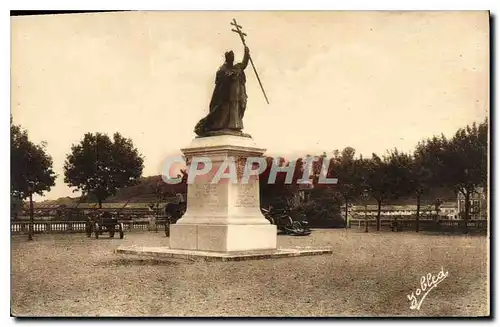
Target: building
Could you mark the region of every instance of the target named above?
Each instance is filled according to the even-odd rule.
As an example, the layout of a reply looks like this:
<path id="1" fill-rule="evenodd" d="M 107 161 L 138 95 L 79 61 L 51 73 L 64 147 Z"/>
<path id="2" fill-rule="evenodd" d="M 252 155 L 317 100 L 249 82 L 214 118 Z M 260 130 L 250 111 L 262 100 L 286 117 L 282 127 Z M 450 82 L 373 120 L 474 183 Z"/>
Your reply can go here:
<path id="1" fill-rule="evenodd" d="M 445 202 L 440 205 L 439 210 L 439 216 L 443 218 L 440 219 L 445 219 L 454 220 L 458 219 L 458 208 L 456 202 Z"/>
<path id="2" fill-rule="evenodd" d="M 487 197 L 487 193 L 485 189 L 481 187 L 477 187 L 473 193 L 470 198 L 470 202 L 469 210 L 470 214 L 469 219 L 487 219 L 488 208 Z M 460 191 L 457 196 L 457 200 L 458 214 L 461 218 L 465 211 L 465 197 Z"/>

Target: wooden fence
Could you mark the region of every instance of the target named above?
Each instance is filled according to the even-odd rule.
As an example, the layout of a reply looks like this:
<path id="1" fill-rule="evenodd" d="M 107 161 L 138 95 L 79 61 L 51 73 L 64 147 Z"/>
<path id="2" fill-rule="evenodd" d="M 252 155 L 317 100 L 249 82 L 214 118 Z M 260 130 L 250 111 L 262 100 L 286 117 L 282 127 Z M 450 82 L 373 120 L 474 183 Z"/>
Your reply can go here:
<path id="1" fill-rule="evenodd" d="M 85 231 L 86 221 L 34 221 L 33 226 L 34 233 L 84 233 Z M 124 226 L 125 231 L 149 231 L 149 221 L 120 221 Z M 11 234 L 23 234 L 28 233 L 30 222 L 28 221 L 11 221 Z M 156 230 L 160 231 L 164 231 L 165 227 L 165 220 L 156 220 Z"/>

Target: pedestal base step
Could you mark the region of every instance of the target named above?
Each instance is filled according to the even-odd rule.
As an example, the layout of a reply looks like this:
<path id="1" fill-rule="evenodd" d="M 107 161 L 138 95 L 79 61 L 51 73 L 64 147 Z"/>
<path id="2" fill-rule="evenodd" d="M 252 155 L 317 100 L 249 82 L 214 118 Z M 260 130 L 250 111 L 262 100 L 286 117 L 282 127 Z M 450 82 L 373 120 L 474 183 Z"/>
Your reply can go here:
<path id="1" fill-rule="evenodd" d="M 155 247 L 121 246 L 116 249 L 114 253 L 135 256 L 145 256 L 157 258 L 166 258 L 183 259 L 191 261 L 236 261 L 279 258 L 316 255 L 331 254 L 332 248 L 314 248 L 310 247 L 294 248 L 285 248 L 273 250 L 242 251 L 240 252 L 219 252 L 205 251 L 189 250 L 171 249 L 167 247 Z"/>
<path id="2" fill-rule="evenodd" d="M 219 252 L 225 253 L 230 252 L 275 250 L 277 247 L 277 227 L 271 224 L 262 217 L 263 224 L 256 225 L 244 224 L 239 225 L 231 224 L 224 225 L 206 224 L 182 224 L 179 222 L 170 226 L 169 248 L 174 249 L 196 251 Z"/>

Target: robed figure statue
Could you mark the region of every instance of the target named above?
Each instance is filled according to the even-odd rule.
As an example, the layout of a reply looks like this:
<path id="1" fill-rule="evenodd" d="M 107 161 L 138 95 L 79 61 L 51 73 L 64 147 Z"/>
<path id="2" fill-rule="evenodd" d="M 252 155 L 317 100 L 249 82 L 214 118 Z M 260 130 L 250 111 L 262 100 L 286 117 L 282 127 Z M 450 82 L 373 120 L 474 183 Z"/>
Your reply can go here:
<path id="1" fill-rule="evenodd" d="M 245 46 L 244 56 L 241 63 L 233 64 L 234 60 L 234 54 L 232 50 L 225 53 L 225 62 L 219 69 L 216 74 L 214 91 L 209 106 L 209 114 L 198 122 L 195 128 L 195 132 L 199 137 L 228 134 L 247 136 L 240 131 L 243 129 L 243 117 L 246 109 L 247 99 L 246 89 L 245 85 L 246 81 L 244 70 L 247 66 L 250 56 L 249 49 Z"/>

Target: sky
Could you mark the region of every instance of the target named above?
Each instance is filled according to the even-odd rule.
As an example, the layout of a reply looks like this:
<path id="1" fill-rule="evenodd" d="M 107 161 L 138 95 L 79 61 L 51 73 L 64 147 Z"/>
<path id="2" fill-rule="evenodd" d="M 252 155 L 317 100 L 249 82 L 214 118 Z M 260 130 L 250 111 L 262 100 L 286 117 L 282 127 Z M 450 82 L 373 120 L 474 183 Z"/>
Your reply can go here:
<path id="1" fill-rule="evenodd" d="M 145 158 L 143 176 L 159 175 L 164 159 L 188 145 L 194 137 L 194 126 L 207 112 L 214 85 L 215 73 L 224 60 L 224 51 L 233 50 L 238 61 L 243 57 L 243 47 L 237 34 L 231 32 L 230 22 L 235 17 L 246 33 L 251 55 L 270 102 L 266 103 L 251 66 L 247 68 L 247 91 L 249 98 L 244 120 L 244 132 L 249 133 L 260 147 L 267 149 L 266 155 L 298 156 L 308 154 L 319 154 L 350 146 L 363 155 L 380 154 L 395 147 L 403 151 L 411 151 L 420 140 L 441 133 L 451 137 L 459 127 L 484 120 L 489 111 L 489 16 L 486 12 L 173 12 L 158 11 L 11 17 L 11 111 L 14 123 L 28 130 L 30 139 L 37 143 L 45 141 L 58 175 L 55 186 L 39 200 L 79 195 L 64 184 L 64 162 L 72 144 L 78 143 L 86 132 L 103 132 L 111 136 L 116 131 L 131 139 Z"/>

